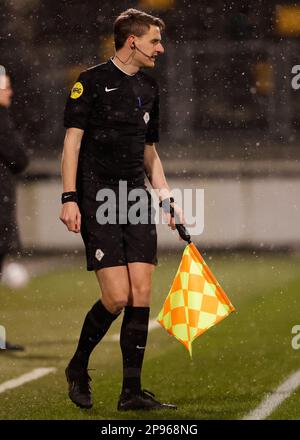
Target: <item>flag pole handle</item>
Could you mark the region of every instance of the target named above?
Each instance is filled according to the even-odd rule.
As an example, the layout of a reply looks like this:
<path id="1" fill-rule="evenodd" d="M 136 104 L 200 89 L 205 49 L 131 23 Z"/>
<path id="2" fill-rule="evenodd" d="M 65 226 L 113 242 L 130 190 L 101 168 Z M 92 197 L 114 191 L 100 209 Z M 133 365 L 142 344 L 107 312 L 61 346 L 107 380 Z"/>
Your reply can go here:
<path id="1" fill-rule="evenodd" d="M 166 213 L 170 213 L 172 219 L 175 218 L 175 225 L 180 237 L 185 241 L 189 243 L 189 245 L 192 241 L 191 242 L 191 237 L 188 231 L 184 225 L 184 224 L 180 223 L 180 219 L 175 211 L 173 206 L 172 203 L 174 203 L 174 198 L 169 198 L 171 199 L 167 199 L 168 203 L 167 205 L 165 204 L 164 206 L 163 200 L 160 204 L 160 205 Z"/>
<path id="2" fill-rule="evenodd" d="M 192 241 L 191 242 L 191 237 L 189 233 L 184 225 L 179 223 L 176 223 L 176 228 L 179 234 L 179 235 L 182 239 L 190 244 Z"/>
<path id="3" fill-rule="evenodd" d="M 189 244 L 192 242 L 191 239 L 191 237 L 188 231 L 184 225 L 185 224 L 180 223 L 180 220 L 178 216 L 174 211 L 174 207 L 171 206 L 170 208 L 170 212 L 172 217 L 175 217 L 175 225 L 180 237 Z"/>

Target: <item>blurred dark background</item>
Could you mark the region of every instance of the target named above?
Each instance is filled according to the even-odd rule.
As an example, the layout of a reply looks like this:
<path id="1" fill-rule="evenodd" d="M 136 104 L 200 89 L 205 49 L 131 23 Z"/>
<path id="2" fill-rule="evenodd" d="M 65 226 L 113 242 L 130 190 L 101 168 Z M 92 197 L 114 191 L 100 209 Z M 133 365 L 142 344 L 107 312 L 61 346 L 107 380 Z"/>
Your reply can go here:
<path id="1" fill-rule="evenodd" d="M 15 90 L 13 114 L 19 128 L 23 131 L 29 150 L 34 158 L 49 159 L 58 157 L 62 149 L 64 130 L 62 122 L 65 102 L 68 91 L 81 70 L 105 60 L 113 54 L 112 23 L 119 13 L 129 7 L 140 8 L 164 19 L 167 26 L 163 39 L 166 49 L 165 55 L 160 58 L 155 69 L 150 73 L 158 78 L 161 87 L 162 135 L 163 154 L 165 158 L 177 157 L 258 159 L 263 158 L 280 158 L 291 159 L 299 157 L 300 111 L 299 91 L 292 89 L 292 67 L 300 62 L 299 38 L 300 34 L 300 2 L 255 0 L 251 2 L 210 0 L 196 1 L 179 0 L 105 1 L 64 0 L 55 2 L 48 0 L 3 0 L 0 6 L 0 62 L 12 77 Z"/>
<path id="2" fill-rule="evenodd" d="M 161 140 L 157 147 L 171 188 L 203 188 L 205 192 L 205 229 L 198 237 L 202 247 L 268 249 L 299 249 L 300 133 L 300 87 L 296 75 L 300 70 L 300 3 L 282 0 L 226 1 L 148 0 L 132 1 L 66 0 L 53 2 L 49 0 L 1 0 L 0 5 L 0 65 L 4 65 L 14 81 L 15 95 L 12 113 L 18 128 L 23 132 L 26 146 L 31 154 L 30 166 L 21 177 L 18 187 L 18 215 L 23 244 L 31 252 L 42 249 L 48 252 L 65 249 L 82 250 L 81 237 L 66 233 L 65 228 L 59 220 L 61 187 L 60 164 L 64 136 L 63 113 L 67 96 L 80 71 L 108 59 L 114 52 L 112 29 L 115 18 L 128 7 L 136 7 L 161 17 L 167 24 L 163 39 L 166 51 L 149 73 L 159 80 L 161 92 Z M 163 227 L 158 231 L 160 247 L 177 246 L 177 241 Z"/>

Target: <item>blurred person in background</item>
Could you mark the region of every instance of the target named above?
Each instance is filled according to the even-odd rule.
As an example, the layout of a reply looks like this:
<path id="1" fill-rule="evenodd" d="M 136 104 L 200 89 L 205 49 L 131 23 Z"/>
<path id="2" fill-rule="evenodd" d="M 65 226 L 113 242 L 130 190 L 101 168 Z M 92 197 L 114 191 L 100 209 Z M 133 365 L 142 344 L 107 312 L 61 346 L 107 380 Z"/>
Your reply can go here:
<path id="1" fill-rule="evenodd" d="M 19 251 L 21 247 L 16 219 L 16 175 L 24 171 L 28 164 L 28 158 L 23 145 L 21 135 L 16 129 L 10 116 L 9 111 L 12 101 L 13 91 L 10 77 L 6 75 L 1 75 L 0 82 L 1 87 L 0 90 L 0 201 L 1 205 L 0 218 L 0 278 L 2 275 L 4 258 L 10 253 Z M 6 350 L 24 350 L 23 346 L 6 341 Z"/>

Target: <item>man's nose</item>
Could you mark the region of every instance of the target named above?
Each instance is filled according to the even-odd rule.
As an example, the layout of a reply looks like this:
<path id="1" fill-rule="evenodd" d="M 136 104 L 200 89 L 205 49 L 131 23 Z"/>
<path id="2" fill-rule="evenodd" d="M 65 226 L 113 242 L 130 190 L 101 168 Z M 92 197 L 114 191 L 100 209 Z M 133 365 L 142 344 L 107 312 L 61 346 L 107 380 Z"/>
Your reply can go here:
<path id="1" fill-rule="evenodd" d="M 161 43 L 159 43 L 156 49 L 157 49 L 157 52 L 163 54 L 165 50 L 164 49 L 164 48 Z"/>

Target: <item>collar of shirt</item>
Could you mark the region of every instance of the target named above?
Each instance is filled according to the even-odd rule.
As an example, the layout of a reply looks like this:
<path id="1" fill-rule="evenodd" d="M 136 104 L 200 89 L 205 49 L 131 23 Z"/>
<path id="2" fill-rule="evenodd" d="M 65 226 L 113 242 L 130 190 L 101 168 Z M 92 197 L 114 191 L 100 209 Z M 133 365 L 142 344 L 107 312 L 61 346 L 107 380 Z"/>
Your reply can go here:
<path id="1" fill-rule="evenodd" d="M 127 76 L 129 77 L 133 77 L 135 76 L 137 72 L 133 74 L 129 74 L 122 69 L 118 66 L 116 64 L 113 60 L 113 57 L 111 57 L 110 60 L 111 62 L 116 68 Z"/>

